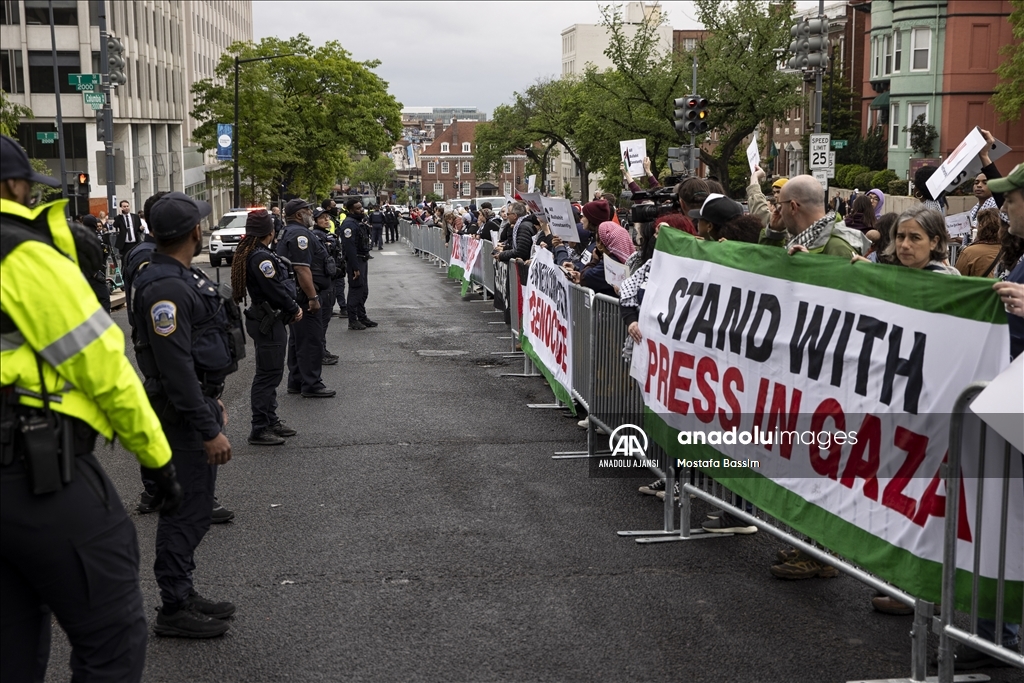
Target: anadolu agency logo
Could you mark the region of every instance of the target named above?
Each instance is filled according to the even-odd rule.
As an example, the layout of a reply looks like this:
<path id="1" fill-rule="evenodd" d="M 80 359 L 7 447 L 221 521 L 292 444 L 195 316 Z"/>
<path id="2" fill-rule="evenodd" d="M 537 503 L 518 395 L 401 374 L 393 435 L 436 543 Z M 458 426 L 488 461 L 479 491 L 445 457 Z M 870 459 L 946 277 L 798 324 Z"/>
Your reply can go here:
<path id="1" fill-rule="evenodd" d="M 609 436 L 609 447 L 611 451 L 611 457 L 599 459 L 598 468 L 658 468 L 658 461 L 647 458 L 647 451 L 649 444 L 648 437 L 643 429 L 633 424 L 622 424 L 614 429 Z"/>

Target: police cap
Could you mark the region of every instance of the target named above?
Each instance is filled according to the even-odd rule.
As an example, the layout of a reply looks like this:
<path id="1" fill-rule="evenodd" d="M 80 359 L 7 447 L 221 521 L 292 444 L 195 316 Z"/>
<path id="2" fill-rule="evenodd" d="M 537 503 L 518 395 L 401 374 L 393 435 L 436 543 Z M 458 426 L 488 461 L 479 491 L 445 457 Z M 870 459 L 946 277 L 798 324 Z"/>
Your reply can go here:
<path id="1" fill-rule="evenodd" d="M 209 215 L 212 211 L 211 205 L 204 201 L 197 201 L 181 192 L 169 192 L 159 199 L 153 206 L 147 218 L 149 228 L 155 237 L 160 240 L 169 240 L 184 235 L 195 228 L 203 218 Z"/>
<path id="2" fill-rule="evenodd" d="M 4 134 L 0 139 L 0 180 L 15 179 L 22 179 L 32 182 L 37 182 L 53 187 L 60 187 L 60 181 L 54 178 L 40 174 L 32 168 L 26 153 L 19 143 Z"/>
<path id="3" fill-rule="evenodd" d="M 292 216 L 296 214 L 301 210 L 310 208 L 310 204 L 304 200 L 297 198 L 288 201 L 284 208 L 284 212 L 285 216 Z"/>

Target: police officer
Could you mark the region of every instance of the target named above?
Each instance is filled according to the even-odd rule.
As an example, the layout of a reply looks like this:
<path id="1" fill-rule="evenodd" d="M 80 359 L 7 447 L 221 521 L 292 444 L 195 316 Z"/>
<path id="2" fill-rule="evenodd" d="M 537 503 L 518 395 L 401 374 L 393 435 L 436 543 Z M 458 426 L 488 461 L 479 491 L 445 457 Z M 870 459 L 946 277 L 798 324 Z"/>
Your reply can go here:
<path id="1" fill-rule="evenodd" d="M 376 327 L 378 324 L 367 317 L 365 305 L 368 295 L 368 261 L 371 249 L 369 234 L 361 201 L 355 197 L 346 202 L 347 216 L 341 226 L 341 243 L 346 263 L 349 287 L 348 312 L 350 330 L 363 330 L 369 327 Z"/>
<path id="2" fill-rule="evenodd" d="M 162 511 L 171 513 L 182 500 L 167 441 L 134 370 L 124 355 L 124 335 L 100 306 L 77 265 L 91 247 L 87 242 L 80 251 L 64 217 L 65 200 L 34 206 L 31 189 L 33 181 L 59 188 L 59 181 L 34 173 L 23 149 L 5 135 L 0 140 L 0 328 L 0 405 L 0 602 L 0 679 L 7 681 L 43 680 L 49 654 L 51 609 L 66 632 L 72 648 L 71 665 L 74 680 L 141 681 L 147 633 L 139 580 L 138 538 L 113 485 L 92 453 L 97 433 L 109 440 L 116 436 L 152 472 L 162 495 Z"/>
<path id="3" fill-rule="evenodd" d="M 388 204 L 385 208 L 386 242 L 389 243 L 397 242 L 398 238 L 398 234 L 399 216 L 393 205 Z"/>
<path id="4" fill-rule="evenodd" d="M 251 432 L 247 442 L 254 445 L 280 445 L 297 432 L 278 419 L 276 390 L 283 376 L 287 345 L 286 323 L 301 319 L 304 313 L 295 301 L 296 293 L 295 283 L 287 266 L 279 256 L 269 248 L 274 236 L 274 221 L 266 209 L 249 212 L 246 223 L 246 234 L 238 247 L 232 265 L 232 290 L 236 303 L 241 302 L 247 293 L 253 303 L 245 312 L 245 327 L 254 342 L 256 368 L 251 390 Z"/>
<path id="5" fill-rule="evenodd" d="M 371 249 L 376 246 L 379 250 L 383 250 L 382 234 L 386 223 L 385 216 L 378 205 L 368 216 L 372 232 L 372 238 Z"/>
<path id="6" fill-rule="evenodd" d="M 298 288 L 297 295 L 298 305 L 304 308 L 303 318 L 290 324 L 291 331 L 287 359 L 289 371 L 287 389 L 289 393 L 298 393 L 307 398 L 331 398 L 337 393 L 324 385 L 321 375 L 324 354 L 322 314 L 319 291 L 330 283 L 323 280 L 326 258 L 326 250 L 310 229 L 313 225 L 312 212 L 307 202 L 300 199 L 292 199 L 285 206 L 286 225 L 279 237 L 277 253 L 290 261 L 294 270 Z"/>
<path id="7" fill-rule="evenodd" d="M 324 273 L 329 277 L 330 284 L 320 290 L 322 325 L 323 323 L 323 342 L 324 354 L 322 360 L 322 365 L 336 365 L 339 361 L 339 356 L 332 353 L 327 349 L 327 332 L 332 314 L 335 301 L 335 288 L 334 283 L 340 276 L 337 266 L 340 251 L 336 236 L 329 231 L 332 226 L 329 215 L 323 208 L 316 208 L 313 214 L 314 225 L 312 231 L 326 251 L 327 256 L 323 268 Z"/>
<path id="8" fill-rule="evenodd" d="M 209 528 L 218 466 L 231 460 L 232 447 L 223 430 L 227 415 L 220 398 L 226 377 L 237 368 L 237 361 L 244 356 L 244 340 L 238 312 L 228 291 L 220 291 L 191 261 L 202 249 L 201 219 L 212 211 L 208 203 L 197 202 L 181 192 L 170 192 L 154 204 L 147 218 L 157 245 L 148 262 L 135 276 L 133 302 L 138 337 L 135 348 L 138 365 L 145 378 L 145 389 L 173 450 L 173 460 L 186 496 L 177 514 L 161 516 L 157 528 L 154 570 L 163 605 L 158 611 L 154 629 L 158 635 L 197 638 L 217 637 L 229 629 L 225 619 L 235 612 L 233 603 L 208 600 L 197 593 L 193 587 L 194 552 Z"/>
<path id="9" fill-rule="evenodd" d="M 339 310 L 338 317 L 347 317 L 345 285 L 346 283 L 344 257 L 341 251 L 339 242 L 337 258 L 337 268 L 340 275 L 334 279 L 334 291 Z M 329 214 L 331 225 L 329 232 L 338 240 L 340 233 L 340 226 L 345 216 L 340 211 L 334 199 L 329 198 L 322 201 L 322 208 Z M 334 315 L 332 310 L 329 315 Z"/>

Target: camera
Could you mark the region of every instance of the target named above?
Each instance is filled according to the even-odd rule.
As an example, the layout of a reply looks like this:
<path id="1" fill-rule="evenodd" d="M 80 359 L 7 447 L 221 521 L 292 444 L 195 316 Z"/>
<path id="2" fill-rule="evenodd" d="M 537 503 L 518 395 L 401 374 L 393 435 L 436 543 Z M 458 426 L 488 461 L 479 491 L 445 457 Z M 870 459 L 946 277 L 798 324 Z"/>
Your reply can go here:
<path id="1" fill-rule="evenodd" d="M 675 191 L 675 182 L 666 186 L 650 191 L 644 191 L 632 193 L 631 199 L 634 203 L 630 211 L 630 223 L 647 223 L 655 221 L 659 216 L 679 212 L 680 208 L 678 196 Z M 654 203 L 638 203 L 649 201 Z"/>

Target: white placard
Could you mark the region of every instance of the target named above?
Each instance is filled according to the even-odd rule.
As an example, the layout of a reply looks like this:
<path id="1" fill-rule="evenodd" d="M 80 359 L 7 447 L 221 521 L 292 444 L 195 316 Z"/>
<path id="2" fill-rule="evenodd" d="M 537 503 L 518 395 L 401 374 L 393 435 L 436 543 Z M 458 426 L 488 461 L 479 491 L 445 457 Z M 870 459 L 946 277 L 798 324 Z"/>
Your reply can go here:
<path id="1" fill-rule="evenodd" d="M 604 266 L 604 273 L 606 282 L 613 287 L 619 287 L 624 280 L 629 276 L 628 268 L 625 264 L 621 264 L 610 257 L 606 256 L 602 259 Z"/>
<path id="2" fill-rule="evenodd" d="M 961 214 L 950 215 L 945 217 L 946 228 L 949 236 L 954 237 L 969 233 L 971 229 L 970 219 L 968 213 L 959 213 Z"/>
<path id="3" fill-rule="evenodd" d="M 579 238 L 570 201 L 566 199 L 541 197 L 541 204 L 551 233 L 565 242 L 578 242 Z"/>
<path id="4" fill-rule="evenodd" d="M 751 174 L 753 175 L 760 164 L 760 158 L 756 135 L 751 141 L 746 150 L 746 153 Z"/>
<path id="5" fill-rule="evenodd" d="M 542 198 L 541 194 L 536 192 L 532 193 L 520 193 L 521 201 L 525 204 L 528 211 L 546 221 L 546 216 L 543 209 Z"/>
<path id="6" fill-rule="evenodd" d="M 827 134 L 813 134 L 809 136 L 810 156 L 810 161 L 809 168 L 814 169 L 823 169 L 828 167 L 829 163 L 829 151 L 831 135 Z"/>
<path id="7" fill-rule="evenodd" d="M 527 193 L 534 193 L 535 191 L 536 175 L 529 175 L 528 178 L 528 184 Z"/>
<path id="8" fill-rule="evenodd" d="M 1021 419 L 1021 415 L 1024 411 L 1024 384 L 1020 381 L 1024 373 L 1024 354 L 1020 354 L 1008 368 L 992 380 L 989 384 L 974 400 L 970 405 L 970 409 L 1017 450 L 1024 451 L 1024 423 Z"/>
<path id="9" fill-rule="evenodd" d="M 936 197 L 940 192 L 947 192 L 964 182 L 967 178 L 975 176 L 981 171 L 982 165 L 978 155 L 986 145 L 985 138 L 976 126 L 943 162 L 927 182 L 927 188 L 932 197 Z M 1007 153 L 1011 149 L 998 139 L 989 148 L 989 158 L 993 162 Z"/>
<path id="10" fill-rule="evenodd" d="M 626 167 L 627 171 L 635 178 L 639 178 L 644 176 L 644 169 L 643 162 L 647 155 L 646 150 L 646 139 L 638 139 L 636 140 L 620 141 L 620 159 Z"/>
<path id="11" fill-rule="evenodd" d="M 490 233 L 491 241 L 494 246 L 498 245 L 500 237 L 500 232 L 491 230 Z"/>

